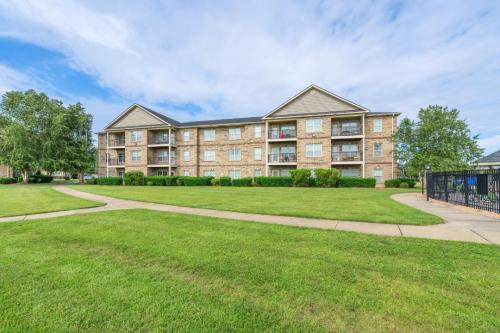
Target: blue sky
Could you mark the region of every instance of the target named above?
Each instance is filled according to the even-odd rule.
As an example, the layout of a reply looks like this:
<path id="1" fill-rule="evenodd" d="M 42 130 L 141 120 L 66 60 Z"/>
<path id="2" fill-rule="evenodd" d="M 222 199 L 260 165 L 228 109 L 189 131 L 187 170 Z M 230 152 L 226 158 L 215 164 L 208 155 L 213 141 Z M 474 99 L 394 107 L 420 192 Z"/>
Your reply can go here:
<path id="1" fill-rule="evenodd" d="M 432 104 L 440 104 L 459 109 L 475 134 L 480 134 L 480 143 L 489 153 L 500 148 L 500 1 L 321 1 L 199 1 L 122 1 L 118 7 L 115 2 L 58 0 L 36 1 L 0 1 L 0 93 L 13 89 L 22 90 L 32 88 L 69 103 L 81 102 L 94 116 L 96 132 L 133 102 L 142 103 L 181 121 L 259 115 L 265 114 L 312 82 L 375 111 L 398 111 L 413 119 L 420 108 Z"/>

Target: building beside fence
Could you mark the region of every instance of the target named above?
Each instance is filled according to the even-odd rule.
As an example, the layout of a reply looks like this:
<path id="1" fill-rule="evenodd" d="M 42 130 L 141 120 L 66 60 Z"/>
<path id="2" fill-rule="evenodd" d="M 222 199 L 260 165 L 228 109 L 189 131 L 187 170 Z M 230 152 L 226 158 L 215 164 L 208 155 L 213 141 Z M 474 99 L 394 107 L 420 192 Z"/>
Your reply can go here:
<path id="1" fill-rule="evenodd" d="M 484 170 L 474 170 L 458 172 L 435 172 L 427 174 L 427 196 L 434 199 L 465 206 L 497 213 L 500 213 L 500 169 L 486 169 Z"/>
<path id="2" fill-rule="evenodd" d="M 500 150 L 499 150 L 495 152 L 482 158 L 478 161 L 477 168 L 480 169 L 500 169 Z"/>

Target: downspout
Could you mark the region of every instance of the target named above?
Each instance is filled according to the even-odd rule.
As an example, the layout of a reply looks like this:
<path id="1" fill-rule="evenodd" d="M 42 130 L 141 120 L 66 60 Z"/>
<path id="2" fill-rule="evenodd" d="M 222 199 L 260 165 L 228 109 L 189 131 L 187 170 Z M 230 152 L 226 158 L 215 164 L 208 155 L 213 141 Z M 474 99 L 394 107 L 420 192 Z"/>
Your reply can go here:
<path id="1" fill-rule="evenodd" d="M 365 166 L 365 154 L 366 156 L 365 147 L 365 139 L 366 141 L 365 134 L 365 114 L 363 114 L 362 117 L 362 127 L 363 131 L 362 146 L 362 158 L 363 162 L 362 167 L 362 173 L 363 179 L 366 175 Z"/>
<path id="2" fill-rule="evenodd" d="M 106 132 L 106 176 L 109 177 L 109 132 Z"/>
<path id="3" fill-rule="evenodd" d="M 168 158 L 169 156 L 168 163 L 168 171 L 170 177 L 171 175 L 171 167 L 172 161 L 171 148 L 172 142 L 171 131 L 171 127 L 169 127 L 168 130 L 169 145 L 168 146 Z"/>
<path id="4" fill-rule="evenodd" d="M 395 122 L 394 115 L 393 114 L 393 118 L 391 122 L 391 140 L 392 144 L 391 159 L 391 178 L 394 179 L 394 120 Z"/>
<path id="5" fill-rule="evenodd" d="M 268 122 L 266 119 L 265 126 L 265 176 L 267 176 L 269 175 L 268 158 Z"/>

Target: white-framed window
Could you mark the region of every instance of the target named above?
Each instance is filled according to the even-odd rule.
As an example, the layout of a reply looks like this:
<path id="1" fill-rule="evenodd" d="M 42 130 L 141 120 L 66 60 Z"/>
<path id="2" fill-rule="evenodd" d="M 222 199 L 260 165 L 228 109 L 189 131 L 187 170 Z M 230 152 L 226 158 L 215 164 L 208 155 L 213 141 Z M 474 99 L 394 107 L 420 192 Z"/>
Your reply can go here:
<path id="1" fill-rule="evenodd" d="M 254 177 L 260 177 L 262 175 L 261 170 L 262 169 L 256 168 L 258 169 L 254 169 Z"/>
<path id="2" fill-rule="evenodd" d="M 377 185 L 378 184 L 382 183 L 383 179 L 383 170 L 379 168 L 375 168 L 373 171 L 373 175 L 376 180 Z"/>
<path id="3" fill-rule="evenodd" d="M 254 129 L 254 134 L 255 138 L 261 138 L 262 132 L 262 126 L 255 126 Z"/>
<path id="4" fill-rule="evenodd" d="M 342 147 L 342 152 L 357 152 L 357 148 L 358 148 L 356 144 L 343 144 Z"/>
<path id="5" fill-rule="evenodd" d="M 141 150 L 135 150 L 131 151 L 131 157 L 132 161 L 139 161 L 141 160 L 142 152 Z"/>
<path id="6" fill-rule="evenodd" d="M 207 141 L 214 141 L 215 139 L 215 129 L 207 129 L 203 131 L 204 135 L 204 140 Z"/>
<path id="7" fill-rule="evenodd" d="M 184 150 L 183 153 L 183 161 L 189 161 L 190 159 L 190 154 L 189 150 Z"/>
<path id="8" fill-rule="evenodd" d="M 207 177 L 215 177 L 215 171 L 213 170 L 204 170 L 203 173 L 204 176 Z"/>
<path id="9" fill-rule="evenodd" d="M 208 150 L 204 151 L 204 160 L 207 161 L 215 161 L 215 150 Z"/>
<path id="10" fill-rule="evenodd" d="M 291 173 L 290 173 L 292 169 L 281 169 L 280 174 L 280 175 L 284 177 L 288 177 L 291 176 Z"/>
<path id="11" fill-rule="evenodd" d="M 241 139 L 241 128 L 229 128 L 228 132 L 229 134 L 229 140 L 234 140 Z"/>
<path id="12" fill-rule="evenodd" d="M 359 177 L 359 168 L 345 168 L 341 169 L 341 175 L 345 177 Z"/>
<path id="13" fill-rule="evenodd" d="M 142 132 L 140 131 L 132 131 L 131 134 L 131 140 L 132 142 L 136 142 L 140 141 L 142 136 Z"/>
<path id="14" fill-rule="evenodd" d="M 320 118 L 314 118 L 312 119 L 307 119 L 306 122 L 306 133 L 314 133 L 321 132 L 322 130 L 322 119 Z"/>
<path id="15" fill-rule="evenodd" d="M 183 176 L 189 176 L 190 174 L 189 170 L 183 170 Z"/>
<path id="16" fill-rule="evenodd" d="M 383 123 L 381 118 L 375 118 L 373 121 L 373 132 L 382 132 L 383 130 Z"/>
<path id="17" fill-rule="evenodd" d="M 280 176 L 280 170 L 278 169 L 273 169 L 271 172 L 271 174 L 273 177 Z"/>
<path id="18" fill-rule="evenodd" d="M 168 150 L 159 150 L 157 153 L 157 160 L 163 162 L 168 162 Z"/>
<path id="19" fill-rule="evenodd" d="M 260 148 L 254 148 L 254 160 L 261 160 L 262 158 L 262 149 Z"/>
<path id="20" fill-rule="evenodd" d="M 184 130 L 183 133 L 183 141 L 189 141 L 190 139 L 190 134 L 189 130 Z"/>
<path id="21" fill-rule="evenodd" d="M 229 150 L 229 160 L 232 161 L 240 161 L 241 159 L 241 150 L 239 149 L 234 148 Z"/>
<path id="22" fill-rule="evenodd" d="M 239 170 L 230 170 L 229 173 L 229 177 L 231 177 L 233 179 L 240 179 L 241 177 L 241 171 Z"/>
<path id="23" fill-rule="evenodd" d="M 160 169 L 156 171 L 156 175 L 159 176 L 169 176 L 169 174 L 168 169 Z"/>
<path id="24" fill-rule="evenodd" d="M 322 155 L 322 144 L 306 144 L 306 157 L 321 157 Z"/>
<path id="25" fill-rule="evenodd" d="M 374 145 L 374 156 L 377 157 L 382 157 L 383 153 L 382 148 L 382 144 L 378 142 L 375 142 Z"/>

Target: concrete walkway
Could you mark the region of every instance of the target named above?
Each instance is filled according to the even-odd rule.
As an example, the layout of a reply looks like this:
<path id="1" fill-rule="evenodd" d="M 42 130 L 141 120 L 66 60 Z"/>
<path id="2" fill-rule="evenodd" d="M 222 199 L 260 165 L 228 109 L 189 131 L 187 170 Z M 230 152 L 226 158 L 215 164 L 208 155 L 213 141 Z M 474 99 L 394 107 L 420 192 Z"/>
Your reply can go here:
<path id="1" fill-rule="evenodd" d="M 473 212 L 465 212 L 461 208 L 435 202 L 427 202 L 419 193 L 409 193 L 393 195 L 393 199 L 402 203 L 442 217 L 445 223 L 431 226 L 416 226 L 331 220 L 243 213 L 197 208 L 193 208 L 118 199 L 79 191 L 65 186 L 53 186 L 56 191 L 90 200 L 106 203 L 104 207 L 90 208 L 4 218 L 0 218 L 0 222 L 10 222 L 71 215 L 92 212 L 129 209 L 147 209 L 159 211 L 224 218 L 303 227 L 349 231 L 371 234 L 404 237 L 413 237 L 444 240 L 462 241 L 500 245 L 500 219 L 486 216 Z"/>

